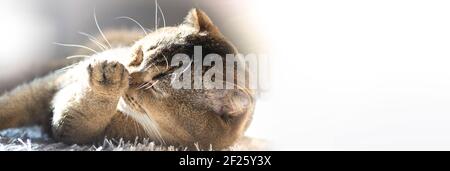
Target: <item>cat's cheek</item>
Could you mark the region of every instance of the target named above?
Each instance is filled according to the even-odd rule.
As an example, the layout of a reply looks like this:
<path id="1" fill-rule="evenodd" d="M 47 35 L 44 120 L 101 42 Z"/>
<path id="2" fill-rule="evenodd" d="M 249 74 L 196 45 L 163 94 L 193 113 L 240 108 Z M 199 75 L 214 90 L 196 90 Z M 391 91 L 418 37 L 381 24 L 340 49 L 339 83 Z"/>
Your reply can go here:
<path id="1" fill-rule="evenodd" d="M 137 103 L 141 104 L 145 104 L 149 101 L 148 96 L 147 98 L 144 92 L 146 90 L 131 88 L 126 91 L 126 95 L 133 98 Z"/>

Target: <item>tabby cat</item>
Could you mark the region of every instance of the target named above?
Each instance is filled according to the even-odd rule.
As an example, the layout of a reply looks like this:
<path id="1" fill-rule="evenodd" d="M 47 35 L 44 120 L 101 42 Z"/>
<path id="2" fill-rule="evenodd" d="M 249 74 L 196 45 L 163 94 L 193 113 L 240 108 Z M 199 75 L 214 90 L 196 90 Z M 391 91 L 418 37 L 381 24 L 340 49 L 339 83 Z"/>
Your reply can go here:
<path id="1" fill-rule="evenodd" d="M 4 94 L 0 97 L 0 129 L 19 127 L 37 124 L 43 126 L 54 139 L 70 144 L 90 144 L 103 141 L 104 138 L 121 139 L 133 141 L 146 138 L 161 144 L 192 147 L 196 142 L 200 147 L 224 148 L 231 145 L 242 136 L 250 122 L 254 107 L 254 97 L 252 91 L 242 86 L 236 85 L 234 89 L 176 89 L 171 86 L 173 74 L 181 72 L 180 66 L 169 66 L 174 55 L 180 53 L 186 54 L 192 58 L 194 46 L 201 46 L 205 55 L 209 53 L 214 53 L 224 57 L 227 54 L 238 54 L 236 48 L 227 40 L 204 12 L 198 9 L 192 9 L 181 24 L 177 26 L 160 28 L 144 36 L 140 36 L 134 31 L 119 31 L 107 33 L 103 36 L 109 37 L 107 43 L 113 47 L 100 52 L 93 54 L 88 58 L 17 87 L 11 91 Z"/>

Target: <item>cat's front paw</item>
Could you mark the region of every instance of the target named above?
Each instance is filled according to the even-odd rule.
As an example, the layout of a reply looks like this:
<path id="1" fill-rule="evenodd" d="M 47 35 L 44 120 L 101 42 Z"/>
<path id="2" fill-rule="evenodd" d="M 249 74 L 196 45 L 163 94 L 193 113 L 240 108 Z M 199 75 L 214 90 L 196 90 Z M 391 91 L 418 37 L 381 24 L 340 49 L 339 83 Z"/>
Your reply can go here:
<path id="1" fill-rule="evenodd" d="M 128 87 L 128 80 L 129 74 L 125 67 L 121 64 L 119 62 L 113 61 L 101 60 L 97 60 L 88 65 L 89 81 L 90 86 L 93 90 L 104 94 L 111 95 L 123 93 Z"/>

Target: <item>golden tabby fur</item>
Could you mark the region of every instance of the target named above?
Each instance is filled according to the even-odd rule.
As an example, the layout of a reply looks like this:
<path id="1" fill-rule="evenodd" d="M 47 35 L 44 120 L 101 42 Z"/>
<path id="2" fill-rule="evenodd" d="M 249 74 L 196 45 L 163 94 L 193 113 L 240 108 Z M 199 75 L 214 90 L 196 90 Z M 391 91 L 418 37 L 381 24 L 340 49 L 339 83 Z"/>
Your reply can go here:
<path id="1" fill-rule="evenodd" d="M 174 89 L 170 87 L 170 75 L 164 63 L 154 63 L 154 67 L 147 67 L 150 61 L 157 61 L 181 52 L 188 53 L 192 45 L 199 45 L 209 52 L 218 54 L 237 53 L 236 48 L 227 41 L 205 13 L 197 9 L 192 9 L 183 23 L 178 26 L 161 28 L 145 36 L 132 31 L 120 31 L 105 33 L 110 42 L 102 42 L 111 44 L 111 48 L 97 54 L 92 54 L 90 58 L 81 61 L 26 84 L 20 86 L 0 97 L 0 129 L 10 128 L 36 124 L 42 125 L 56 139 L 69 144 L 75 143 L 80 144 L 93 143 L 101 141 L 106 137 L 110 138 L 130 140 L 148 138 L 162 144 L 185 146 L 191 146 L 196 142 L 202 147 L 224 148 L 234 143 L 244 132 L 250 122 L 254 106 L 254 99 L 251 91 L 241 87 L 229 90 L 212 90 Z M 150 88 L 143 89 L 139 87 L 145 83 L 154 83 L 157 74 L 159 82 Z"/>

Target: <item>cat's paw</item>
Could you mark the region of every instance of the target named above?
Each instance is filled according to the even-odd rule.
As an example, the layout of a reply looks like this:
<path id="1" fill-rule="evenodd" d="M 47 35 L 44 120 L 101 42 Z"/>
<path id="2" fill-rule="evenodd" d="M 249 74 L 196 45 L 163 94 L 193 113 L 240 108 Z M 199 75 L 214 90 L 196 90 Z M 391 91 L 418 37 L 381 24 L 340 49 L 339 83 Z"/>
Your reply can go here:
<path id="1" fill-rule="evenodd" d="M 125 67 L 121 64 L 119 62 L 113 61 L 101 60 L 97 60 L 88 65 L 89 81 L 90 86 L 93 90 L 104 94 L 113 95 L 123 93 L 128 87 L 128 80 L 129 74 Z"/>

